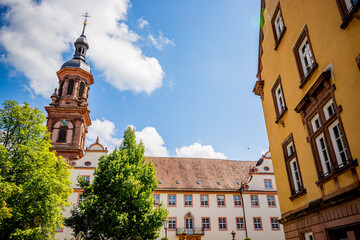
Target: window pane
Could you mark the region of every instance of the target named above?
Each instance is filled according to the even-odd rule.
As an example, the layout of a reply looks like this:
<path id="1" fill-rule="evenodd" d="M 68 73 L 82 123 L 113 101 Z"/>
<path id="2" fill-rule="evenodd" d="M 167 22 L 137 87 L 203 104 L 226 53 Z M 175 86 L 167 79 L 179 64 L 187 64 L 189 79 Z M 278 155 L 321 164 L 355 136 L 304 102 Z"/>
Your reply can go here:
<path id="1" fill-rule="evenodd" d="M 251 202 L 252 206 L 259 206 L 258 201 L 258 196 L 251 196 Z"/>
<path id="2" fill-rule="evenodd" d="M 206 230 L 210 229 L 210 219 L 208 218 L 203 218 L 202 221 L 202 228 L 204 229 L 208 229 Z"/>
<path id="3" fill-rule="evenodd" d="M 168 205 L 171 206 L 175 206 L 176 204 L 175 195 L 169 195 L 168 198 Z"/>
<path id="4" fill-rule="evenodd" d="M 237 206 L 241 206 L 241 197 L 239 196 L 234 196 L 234 205 Z"/>
<path id="5" fill-rule="evenodd" d="M 265 184 L 265 188 L 268 189 L 272 189 L 272 185 L 271 180 L 264 180 Z"/>
<path id="6" fill-rule="evenodd" d="M 260 218 L 254 218 L 254 229 L 258 230 L 261 229 L 262 229 L 261 220 Z"/>
<path id="7" fill-rule="evenodd" d="M 273 205 L 275 208 L 276 204 L 275 206 L 275 200 L 274 196 L 267 196 L 268 204 L 268 206 L 272 207 Z"/>
<path id="8" fill-rule="evenodd" d="M 324 136 L 324 134 L 322 133 L 316 138 L 316 142 L 320 159 L 323 170 L 324 175 L 328 175 L 331 171 L 332 165 L 330 160 L 328 151 L 326 143 Z"/>
<path id="9" fill-rule="evenodd" d="M 224 196 L 217 196 L 218 202 L 218 206 L 225 206 L 225 201 Z"/>
<path id="10" fill-rule="evenodd" d="M 340 166 L 345 165 L 348 160 L 348 154 L 343 135 L 340 129 L 339 123 L 337 119 L 336 121 L 329 126 L 329 130 L 331 138 L 332 143 L 334 148 L 337 161 L 339 165 Z"/>
<path id="11" fill-rule="evenodd" d="M 271 218 L 271 223 L 272 229 L 276 229 L 275 230 L 279 229 L 279 225 L 278 220 L 277 218 Z"/>
<path id="12" fill-rule="evenodd" d="M 335 113 L 335 111 L 332 99 L 331 99 L 324 105 L 323 109 L 326 121 L 327 120 Z"/>
<path id="13" fill-rule="evenodd" d="M 237 229 L 244 229 L 244 219 L 242 218 L 236 218 Z"/>
<path id="14" fill-rule="evenodd" d="M 302 188 L 301 177 L 300 179 L 300 174 L 296 158 L 294 158 L 294 159 L 290 161 L 290 170 L 291 168 L 292 179 L 294 184 L 295 192 L 297 192 Z"/>
<path id="15" fill-rule="evenodd" d="M 208 196 L 204 195 L 202 196 L 201 197 L 201 206 L 208 206 Z"/>
<path id="16" fill-rule="evenodd" d="M 176 229 L 176 219 L 169 219 L 169 227 L 168 225 L 169 229 L 174 230 Z"/>

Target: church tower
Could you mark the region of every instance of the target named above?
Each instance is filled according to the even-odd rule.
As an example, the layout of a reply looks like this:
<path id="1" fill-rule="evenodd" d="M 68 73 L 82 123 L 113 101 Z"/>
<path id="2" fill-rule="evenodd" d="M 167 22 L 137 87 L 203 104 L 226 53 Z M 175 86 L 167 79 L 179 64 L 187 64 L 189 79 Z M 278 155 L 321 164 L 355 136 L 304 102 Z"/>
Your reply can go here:
<path id="1" fill-rule="evenodd" d="M 61 68 L 57 73 L 59 81 L 59 87 L 55 91 L 51 97 L 52 101 L 49 106 L 45 107 L 48 114 L 47 126 L 48 131 L 52 133 L 51 138 L 53 147 L 52 149 L 69 161 L 69 163 L 82 157 L 84 153 L 84 149 L 87 127 L 91 125 L 87 100 L 90 87 L 94 82 L 93 76 L 90 70 L 90 66 L 86 63 L 85 58 L 86 52 L 89 47 L 85 34 L 86 20 L 88 15 L 86 12 L 82 33 L 79 38 L 75 41 L 75 52 L 73 58 L 63 64 Z"/>

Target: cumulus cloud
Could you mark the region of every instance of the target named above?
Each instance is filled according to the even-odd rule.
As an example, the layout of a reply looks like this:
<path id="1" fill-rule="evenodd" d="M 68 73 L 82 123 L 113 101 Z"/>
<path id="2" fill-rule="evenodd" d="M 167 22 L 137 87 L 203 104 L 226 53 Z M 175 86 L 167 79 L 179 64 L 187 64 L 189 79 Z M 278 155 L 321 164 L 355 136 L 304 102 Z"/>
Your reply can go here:
<path id="1" fill-rule="evenodd" d="M 162 138 L 159 134 L 154 127 L 146 127 L 140 131 L 135 132 L 136 136 L 136 140 L 138 144 L 139 143 L 141 139 L 145 147 L 145 155 L 149 156 L 158 157 L 167 157 L 169 156 L 169 152 L 165 146 L 164 140 Z"/>
<path id="2" fill-rule="evenodd" d="M 95 142 L 98 136 L 99 138 L 99 143 L 108 148 L 108 150 L 112 151 L 112 150 L 120 145 L 122 141 L 122 139 L 116 137 L 117 133 L 117 130 L 114 123 L 110 121 L 105 119 L 101 120 L 99 119 L 95 119 L 97 120 L 92 120 L 92 125 L 88 128 L 87 141 L 87 145 L 89 145 Z"/>
<path id="3" fill-rule="evenodd" d="M 156 49 L 157 48 L 160 52 L 161 50 L 162 52 L 164 44 L 165 45 L 169 45 L 176 46 L 174 42 L 174 40 L 171 40 L 164 36 L 162 32 L 160 30 L 159 35 L 159 36 L 160 37 L 156 38 L 151 34 L 149 34 L 149 38 L 152 43 Z"/>
<path id="4" fill-rule="evenodd" d="M 146 26 L 149 25 L 148 21 L 146 20 L 142 17 L 137 20 L 138 26 L 141 30 L 142 29 Z"/>
<path id="5" fill-rule="evenodd" d="M 219 152 L 215 152 L 214 148 L 210 145 L 203 145 L 199 143 L 195 142 L 194 144 L 188 146 L 184 146 L 180 148 L 176 148 L 175 153 L 176 151 L 176 157 L 195 157 L 208 158 L 227 159 L 226 155 L 223 153 Z"/>
<path id="6" fill-rule="evenodd" d="M 87 146 L 95 142 L 97 137 L 99 137 L 99 141 L 103 146 L 108 148 L 110 152 L 111 151 L 120 145 L 122 141 L 122 139 L 118 137 L 118 131 L 114 123 L 108 120 L 104 119 L 97 119 L 92 121 L 92 125 L 89 127 L 87 137 Z M 164 140 L 154 127 L 148 126 L 139 131 L 135 131 L 136 138 L 136 142 L 139 143 L 142 141 L 145 147 L 145 155 L 153 157 L 169 157 L 170 155 L 169 151 L 166 146 Z M 175 157 L 188 157 L 227 159 L 225 154 L 219 152 L 215 152 L 213 147 L 210 145 L 203 145 L 197 142 L 193 144 L 188 146 L 183 146 L 175 149 L 176 155 Z"/>
<path id="7" fill-rule="evenodd" d="M 28 0 L 1 0 L 0 5 L 5 6 L 7 10 L 6 14 L 2 15 L 2 22 L 6 23 L 0 28 L 0 43 L 6 51 L 1 58 L 1 61 L 9 63 L 18 71 L 23 73 L 29 80 L 29 85 L 35 94 L 39 94 L 45 97 L 49 97 L 58 82 L 55 72 L 59 69 L 64 61 L 69 59 L 63 59 L 62 55 L 72 49 L 71 46 L 81 32 L 82 24 L 81 16 L 84 11 L 84 5 L 92 17 L 88 21 L 86 32 L 90 47 L 87 55 L 96 69 L 103 72 L 105 80 L 120 90 L 130 90 L 137 93 L 142 92 L 149 94 L 161 86 L 164 75 L 162 68 L 156 58 L 145 56 L 136 43 L 141 37 L 125 24 L 127 12 L 130 6 L 129 0 L 76 0 L 44 0 L 40 1 Z M 155 48 L 162 46 L 160 37 Z"/>

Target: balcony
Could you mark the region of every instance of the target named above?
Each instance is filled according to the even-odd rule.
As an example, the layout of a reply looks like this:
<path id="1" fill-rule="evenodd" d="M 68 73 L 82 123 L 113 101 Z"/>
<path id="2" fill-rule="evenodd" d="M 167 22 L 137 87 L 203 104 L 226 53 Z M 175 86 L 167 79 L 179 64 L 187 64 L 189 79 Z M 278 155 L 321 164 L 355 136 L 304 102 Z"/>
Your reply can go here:
<path id="1" fill-rule="evenodd" d="M 204 235 L 204 231 L 203 228 L 193 228 L 189 229 L 183 228 L 177 228 L 176 231 L 176 235 Z"/>

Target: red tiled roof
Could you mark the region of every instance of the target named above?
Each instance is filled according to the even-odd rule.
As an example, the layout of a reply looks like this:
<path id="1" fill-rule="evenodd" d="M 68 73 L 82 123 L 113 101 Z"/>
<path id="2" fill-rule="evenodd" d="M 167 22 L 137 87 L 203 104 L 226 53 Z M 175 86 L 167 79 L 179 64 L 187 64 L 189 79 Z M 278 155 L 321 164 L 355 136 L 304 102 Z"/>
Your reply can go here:
<path id="1" fill-rule="evenodd" d="M 218 159 L 194 158 L 177 158 L 155 157 L 147 157 L 153 160 L 155 169 L 157 173 L 157 179 L 162 182 L 159 184 L 157 190 L 178 191 L 237 191 L 240 187 L 239 183 L 244 183 L 248 181 L 250 169 L 256 165 L 256 161 L 238 161 Z"/>

